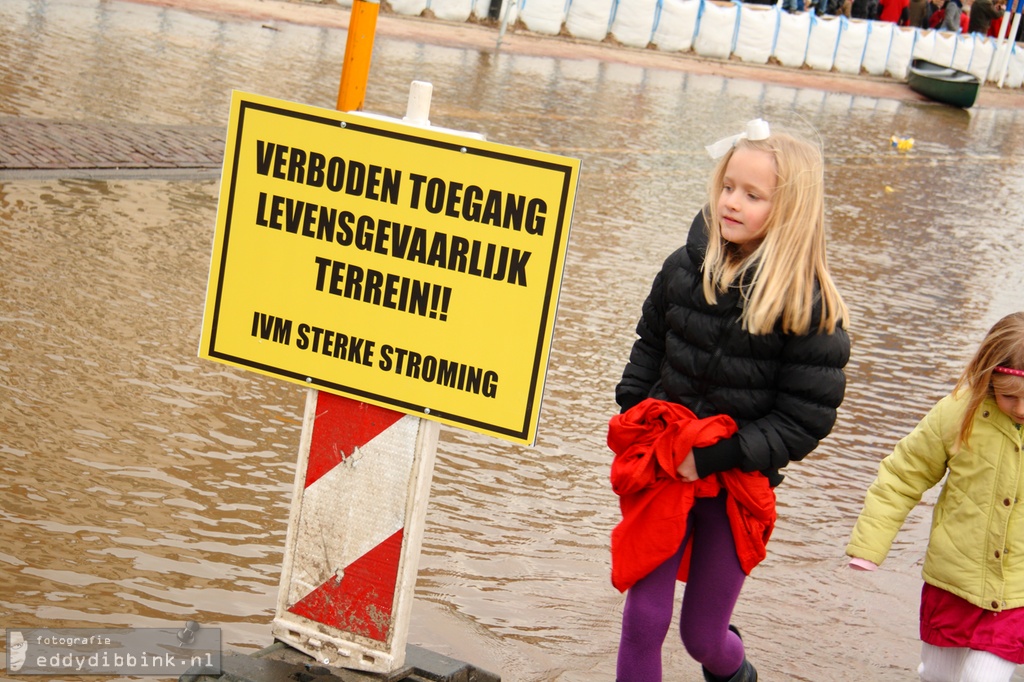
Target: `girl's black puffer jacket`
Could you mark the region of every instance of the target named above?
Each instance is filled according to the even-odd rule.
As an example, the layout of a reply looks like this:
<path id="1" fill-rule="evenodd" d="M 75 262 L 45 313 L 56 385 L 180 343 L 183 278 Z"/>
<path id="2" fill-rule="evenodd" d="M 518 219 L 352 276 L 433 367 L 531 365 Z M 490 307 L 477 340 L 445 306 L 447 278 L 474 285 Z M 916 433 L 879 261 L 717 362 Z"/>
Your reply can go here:
<path id="1" fill-rule="evenodd" d="M 669 256 L 655 279 L 636 330 L 638 335 L 616 391 L 616 400 L 623 412 L 648 397 L 682 403 L 702 419 L 716 414 L 730 414 L 740 428 L 733 437 L 706 448 L 694 448 L 695 463 L 700 477 L 738 467 L 745 471 L 763 471 L 773 486 L 783 481 L 779 469 L 806 456 L 830 433 L 845 392 L 844 368 L 850 356 L 850 339 L 840 326 L 831 334 L 816 332 L 817 309 L 810 333 L 803 335 L 785 334 L 779 329 L 763 336 L 744 332 L 740 319 L 743 301 L 737 288 L 720 295 L 716 304 L 709 304 L 703 296 L 701 268 L 708 244 L 703 215 L 699 212 L 692 224 L 686 245 Z"/>

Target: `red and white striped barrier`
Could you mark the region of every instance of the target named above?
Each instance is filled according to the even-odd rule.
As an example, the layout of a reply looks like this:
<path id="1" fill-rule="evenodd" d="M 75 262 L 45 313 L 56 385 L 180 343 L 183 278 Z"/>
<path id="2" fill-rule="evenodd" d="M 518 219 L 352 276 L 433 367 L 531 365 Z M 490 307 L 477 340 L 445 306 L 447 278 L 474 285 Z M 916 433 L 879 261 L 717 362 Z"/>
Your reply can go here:
<path id="1" fill-rule="evenodd" d="M 324 665 L 373 672 L 392 672 L 403 664 L 424 521 L 439 427 L 438 423 L 323 392 L 308 391 L 278 602 L 272 632 L 275 638 L 317 659 Z"/>

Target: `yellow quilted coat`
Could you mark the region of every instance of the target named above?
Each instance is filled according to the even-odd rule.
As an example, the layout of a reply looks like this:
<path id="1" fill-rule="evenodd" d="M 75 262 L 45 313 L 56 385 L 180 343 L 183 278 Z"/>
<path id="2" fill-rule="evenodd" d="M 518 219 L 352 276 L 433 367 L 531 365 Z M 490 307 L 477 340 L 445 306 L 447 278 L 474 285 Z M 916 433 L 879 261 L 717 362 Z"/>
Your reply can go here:
<path id="1" fill-rule="evenodd" d="M 897 443 L 895 450 L 881 462 L 877 479 L 870 485 L 863 509 L 855 525 L 846 553 L 881 565 L 907 515 L 925 492 L 947 476 L 933 513 L 929 542 L 922 573 L 926 582 L 950 592 L 981 608 L 993 611 L 1024 607 L 1024 468 L 1022 432 L 991 398 L 985 400 L 977 413 L 968 445 L 953 452 L 968 398 L 964 396 L 948 396 L 937 403 L 911 433 Z"/>

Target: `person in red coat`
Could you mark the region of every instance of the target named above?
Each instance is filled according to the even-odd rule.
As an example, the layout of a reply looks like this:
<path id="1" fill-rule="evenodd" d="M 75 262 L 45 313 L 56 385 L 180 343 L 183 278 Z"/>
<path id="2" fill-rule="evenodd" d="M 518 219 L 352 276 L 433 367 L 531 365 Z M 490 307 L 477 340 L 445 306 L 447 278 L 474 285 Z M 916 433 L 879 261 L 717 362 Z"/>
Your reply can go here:
<path id="1" fill-rule="evenodd" d="M 882 0 L 880 8 L 879 17 L 879 21 L 886 21 L 897 24 L 901 26 L 907 26 L 909 21 L 909 10 L 910 0 Z"/>

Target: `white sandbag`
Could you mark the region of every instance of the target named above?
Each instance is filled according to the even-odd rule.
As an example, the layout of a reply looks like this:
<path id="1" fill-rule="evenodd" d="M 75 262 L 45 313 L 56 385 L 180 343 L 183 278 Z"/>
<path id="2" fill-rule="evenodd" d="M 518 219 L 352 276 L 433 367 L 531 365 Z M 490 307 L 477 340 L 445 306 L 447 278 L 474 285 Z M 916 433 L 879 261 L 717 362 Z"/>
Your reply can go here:
<path id="1" fill-rule="evenodd" d="M 911 59 L 916 59 L 920 58 L 930 60 L 934 50 L 935 42 L 938 31 L 932 30 L 919 30 L 913 45 L 913 49 L 911 55 Z"/>
<path id="2" fill-rule="evenodd" d="M 924 33 L 915 28 L 908 28 L 904 26 L 893 26 L 892 31 L 892 38 L 889 42 L 889 57 L 885 63 L 885 70 L 891 77 L 903 80 L 910 71 L 910 61 L 914 52 L 914 47 Z"/>
<path id="3" fill-rule="evenodd" d="M 573 37 L 586 40 L 602 41 L 607 37 L 614 4 L 614 0 L 577 0 L 570 5 L 565 21 L 566 29 Z"/>
<path id="4" fill-rule="evenodd" d="M 731 54 L 736 23 L 739 12 L 739 4 L 717 0 L 704 0 L 702 13 L 696 38 L 694 42 L 694 49 L 700 56 L 726 59 Z"/>
<path id="5" fill-rule="evenodd" d="M 992 57 L 995 56 L 995 38 L 981 38 L 979 35 L 974 42 L 974 50 L 971 54 L 971 62 L 965 71 L 979 78 L 983 84 L 988 77 L 988 71 L 992 65 Z"/>
<path id="6" fill-rule="evenodd" d="M 777 5 L 740 4 L 739 22 L 733 54 L 746 62 L 765 64 L 771 55 L 774 41 L 777 31 L 780 11 Z"/>
<path id="7" fill-rule="evenodd" d="M 551 36 L 555 36 L 562 32 L 562 25 L 565 21 L 565 7 L 568 0 L 523 0 L 519 12 L 519 18 L 527 28 L 535 33 Z"/>
<path id="8" fill-rule="evenodd" d="M 420 16 L 428 5 L 427 0 L 389 0 L 389 5 L 394 12 L 401 15 L 410 16 Z"/>
<path id="9" fill-rule="evenodd" d="M 1010 51 L 1014 48 L 1014 43 L 1008 40 L 1000 42 L 994 39 L 994 51 L 987 76 L 987 80 L 997 84 L 1003 72 L 1004 65 L 1008 62 Z"/>
<path id="10" fill-rule="evenodd" d="M 986 79 L 995 53 L 995 38 L 976 36 L 970 63 L 965 70 L 979 78 L 983 83 Z"/>
<path id="11" fill-rule="evenodd" d="M 954 52 L 951 65 L 953 68 L 962 71 L 968 71 L 972 60 L 977 34 L 971 33 L 957 35 L 954 40 Z"/>
<path id="12" fill-rule="evenodd" d="M 457 22 L 465 22 L 470 16 L 472 9 L 472 0 L 430 0 L 429 4 L 429 8 L 438 19 Z"/>
<path id="13" fill-rule="evenodd" d="M 860 74 L 865 53 L 869 31 L 869 21 L 857 19 L 850 20 L 845 17 L 840 17 L 840 28 L 834 66 L 837 72 L 856 75 Z"/>
<path id="14" fill-rule="evenodd" d="M 784 66 L 799 67 L 804 66 L 811 23 L 811 13 L 807 12 L 794 14 L 782 11 L 779 16 L 779 26 L 772 55 Z"/>
<path id="15" fill-rule="evenodd" d="M 660 16 L 651 42 L 661 50 L 668 51 L 686 51 L 691 48 L 696 34 L 702 0 L 663 0 Z"/>
<path id="16" fill-rule="evenodd" d="M 629 0 L 625 2 L 618 2 L 610 30 L 613 37 L 624 45 L 631 47 L 644 48 L 649 45 L 653 34 L 658 7 L 658 0 Z"/>
<path id="17" fill-rule="evenodd" d="M 885 74 L 887 64 L 893 36 L 893 30 L 895 25 L 890 22 L 868 21 L 868 33 L 862 63 L 864 69 L 869 75 L 880 76 Z"/>
<path id="18" fill-rule="evenodd" d="M 804 62 L 813 69 L 825 71 L 831 71 L 834 63 L 841 21 L 841 17 L 831 16 L 818 17 L 807 11 L 807 14 L 812 14 L 810 31 L 807 46 L 807 54 Z"/>
<path id="19" fill-rule="evenodd" d="M 510 31 L 519 17 L 521 8 L 521 2 L 518 0 L 503 0 L 501 19 L 504 21 L 506 10 L 508 14 L 508 18 L 507 29 Z M 512 7 L 507 7 L 510 3 Z"/>
<path id="20" fill-rule="evenodd" d="M 1003 80 L 1003 88 L 1020 88 L 1024 82 L 1024 51 L 1019 49 L 1014 44 L 1009 60 L 1006 76 Z"/>
<path id="21" fill-rule="evenodd" d="M 935 36 L 933 49 L 930 56 L 923 56 L 930 61 L 943 66 L 951 66 L 957 42 L 957 34 L 947 31 L 934 31 Z"/>

